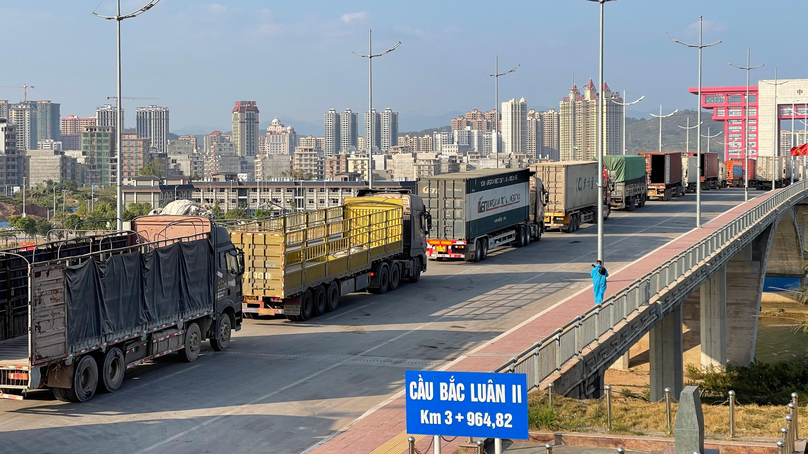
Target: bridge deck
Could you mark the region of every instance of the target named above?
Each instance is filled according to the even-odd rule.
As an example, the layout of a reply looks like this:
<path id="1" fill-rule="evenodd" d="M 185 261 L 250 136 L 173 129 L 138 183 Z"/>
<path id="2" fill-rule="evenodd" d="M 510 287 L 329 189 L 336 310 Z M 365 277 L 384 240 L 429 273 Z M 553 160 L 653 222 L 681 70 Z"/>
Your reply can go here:
<path id="1" fill-rule="evenodd" d="M 538 314 L 453 362 L 446 370 L 481 372 L 489 372 L 496 369 L 508 360 L 529 348 L 592 307 L 594 298 L 590 286 Z M 375 410 L 371 410 L 347 429 L 310 451 L 314 454 L 350 453 L 354 454 L 373 453 L 401 454 L 406 451 L 405 397 L 402 392 Z M 702 229 L 692 230 L 621 269 L 612 271 L 608 281 L 607 298 L 699 241 L 751 208 L 771 197 L 768 193 L 731 209 L 705 224 Z M 423 453 L 431 441 L 432 437 L 416 437 L 418 449 Z M 451 452 L 464 440 L 459 437 L 449 443 L 443 442 L 442 447 L 447 452 Z"/>

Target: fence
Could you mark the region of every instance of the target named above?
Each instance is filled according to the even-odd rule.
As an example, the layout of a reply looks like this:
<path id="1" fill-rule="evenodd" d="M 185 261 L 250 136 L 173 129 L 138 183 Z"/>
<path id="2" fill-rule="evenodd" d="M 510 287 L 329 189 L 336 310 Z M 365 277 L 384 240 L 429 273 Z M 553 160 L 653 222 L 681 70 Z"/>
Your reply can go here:
<path id="1" fill-rule="evenodd" d="M 535 388 L 553 373 L 558 373 L 566 362 L 581 357 L 584 349 L 594 343 L 620 323 L 649 304 L 653 296 L 674 283 L 688 271 L 699 267 L 702 262 L 728 246 L 743 233 L 757 225 L 766 225 L 776 219 L 781 211 L 790 207 L 805 196 L 805 192 L 808 188 L 808 181 L 801 181 L 775 192 L 760 202 L 752 201 L 754 206 L 727 224 L 719 228 L 708 236 L 640 278 L 599 305 L 594 307 L 499 367 L 495 372 L 514 373 L 526 373 L 529 389 Z"/>

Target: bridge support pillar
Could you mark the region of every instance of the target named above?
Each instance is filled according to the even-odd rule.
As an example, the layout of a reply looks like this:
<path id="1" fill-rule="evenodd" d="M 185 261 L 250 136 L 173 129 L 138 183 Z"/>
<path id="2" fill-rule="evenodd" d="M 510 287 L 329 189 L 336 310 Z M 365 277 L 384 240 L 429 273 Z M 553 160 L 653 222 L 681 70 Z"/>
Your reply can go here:
<path id="1" fill-rule="evenodd" d="M 676 309 L 665 315 L 661 322 L 651 329 L 649 338 L 650 348 L 650 399 L 657 402 L 665 397 L 664 391 L 666 387 L 670 388 L 674 396 L 678 396 L 683 388 L 683 342 L 682 329 L 683 321 L 681 304 Z"/>
<path id="2" fill-rule="evenodd" d="M 722 266 L 719 270 L 708 279 L 700 288 L 700 318 L 701 366 L 707 368 L 713 367 L 718 368 L 725 368 L 727 360 L 727 288 L 726 284 L 727 278 L 727 271 L 726 266 Z"/>

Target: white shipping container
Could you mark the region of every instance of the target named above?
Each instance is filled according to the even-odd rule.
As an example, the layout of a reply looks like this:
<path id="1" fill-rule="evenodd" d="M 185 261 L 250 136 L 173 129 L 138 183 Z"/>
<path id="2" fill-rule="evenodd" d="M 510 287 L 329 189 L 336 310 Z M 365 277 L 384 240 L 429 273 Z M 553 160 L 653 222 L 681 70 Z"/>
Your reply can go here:
<path id="1" fill-rule="evenodd" d="M 699 182 L 698 167 L 698 158 L 695 156 L 688 156 L 682 155 L 682 171 L 683 175 L 682 177 L 685 184 L 695 184 Z"/>
<path id="2" fill-rule="evenodd" d="M 530 165 L 530 169 L 536 172 L 536 176 L 542 180 L 545 188 L 549 193 L 549 202 L 545 208 L 547 213 L 559 213 L 591 207 L 597 205 L 598 195 L 597 181 L 598 175 L 598 167 L 597 162 L 581 161 L 572 161 L 568 162 L 555 162 L 539 163 Z"/>

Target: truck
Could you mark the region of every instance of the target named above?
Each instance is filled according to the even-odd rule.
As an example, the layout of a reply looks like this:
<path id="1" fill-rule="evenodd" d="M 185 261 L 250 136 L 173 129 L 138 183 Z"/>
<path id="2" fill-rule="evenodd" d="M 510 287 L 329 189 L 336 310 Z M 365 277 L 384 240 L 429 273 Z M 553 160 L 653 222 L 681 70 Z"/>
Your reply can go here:
<path id="1" fill-rule="evenodd" d="M 744 174 L 745 170 L 749 173 L 749 187 L 755 187 L 756 159 L 749 158 L 745 167 L 743 159 L 731 159 L 726 162 L 726 179 L 728 187 L 745 187 L 745 178 Z"/>
<path id="2" fill-rule="evenodd" d="M 638 154 L 644 157 L 647 176 L 647 183 L 648 187 L 647 194 L 647 198 L 667 201 L 672 198 L 676 198 L 685 194 L 685 187 L 683 183 L 682 160 L 682 152 L 649 152 Z"/>
<path id="3" fill-rule="evenodd" d="M 478 262 L 486 259 L 490 250 L 504 246 L 522 247 L 529 245 L 531 241 L 540 241 L 544 228 L 544 213 L 545 193 L 542 182 L 528 169 L 479 169 L 474 171 L 433 176 L 418 180 L 418 191 L 435 220 L 428 236 L 427 257 L 432 260 L 449 259 L 463 259 L 468 262 Z"/>
<path id="4" fill-rule="evenodd" d="M 0 252 L 0 345 L 0 397 L 22 399 L 25 391 L 50 387 L 57 399 L 68 402 L 86 402 L 93 398 L 97 391 L 114 392 L 122 386 L 127 369 L 175 352 L 184 362 L 193 362 L 199 355 L 202 342 L 207 338 L 215 351 L 229 347 L 232 331 L 239 329 L 241 322 L 241 289 L 239 285 L 243 271 L 243 255 L 231 242 L 226 230 L 206 218 L 178 216 L 145 216 L 133 219 L 130 230 L 40 244 L 29 250 L 17 249 Z"/>
<path id="5" fill-rule="evenodd" d="M 756 160 L 755 181 L 757 189 L 762 190 L 772 190 L 772 182 L 778 188 L 790 184 L 791 172 L 790 157 L 782 156 L 775 157 L 767 156 L 758 156 Z"/>
<path id="6" fill-rule="evenodd" d="M 381 192 L 365 190 L 359 192 L 357 197 L 347 198 L 341 206 L 289 214 L 283 216 L 235 224 L 229 227 L 231 241 L 243 249 L 245 256 L 245 276 L 243 282 L 243 313 L 249 318 L 272 315 L 283 315 L 291 321 L 304 321 L 337 309 L 341 297 L 362 290 L 383 294 L 397 289 L 404 279 L 415 284 L 426 269 L 426 235 L 432 222 L 421 198 L 406 191 L 396 192 Z"/>
<path id="7" fill-rule="evenodd" d="M 691 193 L 696 192 L 697 185 L 699 182 L 698 172 L 697 168 L 698 162 L 696 156 L 691 156 L 686 153 L 682 153 L 682 164 L 683 184 L 686 193 Z"/>
<path id="8" fill-rule="evenodd" d="M 564 162 L 548 162 L 532 164 L 528 167 L 544 185 L 545 192 L 544 225 L 545 229 L 558 229 L 566 233 L 571 233 L 577 230 L 582 223 L 590 223 L 597 222 L 598 191 L 598 166 L 596 162 L 588 161 L 566 161 Z M 611 193 L 609 187 L 609 177 L 605 167 L 602 171 L 604 184 L 603 219 L 608 219 L 611 209 Z"/>
<path id="9" fill-rule="evenodd" d="M 611 195 L 611 208 L 632 211 L 638 207 L 643 207 L 647 201 L 648 185 L 646 170 L 646 159 L 641 156 L 619 156 L 612 155 L 603 157 L 604 166 L 608 172 Z"/>
<path id="10" fill-rule="evenodd" d="M 703 152 L 701 155 L 701 174 L 699 178 L 702 190 L 720 189 L 719 177 L 720 169 L 718 153 L 712 152 Z M 698 157 L 698 153 L 683 153 L 683 166 L 687 166 L 688 180 L 688 192 L 695 192 L 696 188 L 695 175 L 698 173 L 697 168 L 698 163 L 696 160 Z M 685 155 L 694 159 L 686 161 L 685 163 Z M 691 177 L 693 181 L 692 191 L 690 188 L 691 182 Z"/>

